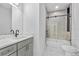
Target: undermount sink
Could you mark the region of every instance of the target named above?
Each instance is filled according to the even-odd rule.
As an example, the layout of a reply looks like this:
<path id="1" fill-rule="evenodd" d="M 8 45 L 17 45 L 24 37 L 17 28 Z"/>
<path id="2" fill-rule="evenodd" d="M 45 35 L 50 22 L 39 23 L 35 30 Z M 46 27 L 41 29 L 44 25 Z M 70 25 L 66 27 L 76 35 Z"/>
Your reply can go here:
<path id="1" fill-rule="evenodd" d="M 18 39 L 25 38 L 25 36 L 21 35 L 20 35 L 16 37 L 12 37 L 15 39 Z"/>
<path id="2" fill-rule="evenodd" d="M 15 39 L 17 39 L 15 40 L 24 38 L 26 37 L 22 35 L 18 35 L 17 37 L 14 36 L 10 38 Z"/>

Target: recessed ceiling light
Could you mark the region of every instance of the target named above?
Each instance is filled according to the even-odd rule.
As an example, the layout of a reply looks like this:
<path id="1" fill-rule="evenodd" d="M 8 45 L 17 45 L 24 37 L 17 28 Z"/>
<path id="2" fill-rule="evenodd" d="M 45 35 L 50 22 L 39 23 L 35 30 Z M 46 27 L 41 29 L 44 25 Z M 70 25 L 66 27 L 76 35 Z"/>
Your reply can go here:
<path id="1" fill-rule="evenodd" d="M 60 7 L 56 6 L 56 10 L 57 9 Z"/>

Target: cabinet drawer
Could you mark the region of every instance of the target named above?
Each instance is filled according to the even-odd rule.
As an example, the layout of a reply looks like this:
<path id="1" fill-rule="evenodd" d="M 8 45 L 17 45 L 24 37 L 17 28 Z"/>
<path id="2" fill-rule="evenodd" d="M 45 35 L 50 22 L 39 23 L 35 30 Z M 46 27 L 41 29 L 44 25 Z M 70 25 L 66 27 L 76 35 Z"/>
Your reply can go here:
<path id="1" fill-rule="evenodd" d="M 8 56 L 17 56 L 17 53 L 15 52 L 10 55 Z"/>
<path id="2" fill-rule="evenodd" d="M 18 49 L 22 48 L 23 47 L 27 44 L 27 41 L 25 40 L 23 41 L 18 43 Z"/>
<path id="3" fill-rule="evenodd" d="M 26 56 L 26 47 L 21 48 L 23 49 L 18 50 L 18 56 Z"/>
<path id="4" fill-rule="evenodd" d="M 0 56 L 7 56 L 12 53 L 16 51 L 16 45 L 12 45 L 12 46 L 7 47 L 1 50 L 0 51 Z"/>
<path id="5" fill-rule="evenodd" d="M 28 40 L 28 44 L 29 43 L 33 42 L 33 38 L 29 38 Z"/>
<path id="6" fill-rule="evenodd" d="M 33 42 L 33 38 L 29 38 L 23 41 L 18 43 L 18 49 L 19 49 L 27 45 L 28 43 Z"/>

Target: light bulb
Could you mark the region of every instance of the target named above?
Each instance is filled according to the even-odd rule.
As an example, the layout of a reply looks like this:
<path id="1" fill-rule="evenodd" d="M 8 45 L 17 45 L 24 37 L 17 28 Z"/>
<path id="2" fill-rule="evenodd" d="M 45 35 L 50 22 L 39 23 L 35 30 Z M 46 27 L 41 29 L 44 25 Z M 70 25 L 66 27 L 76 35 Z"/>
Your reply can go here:
<path id="1" fill-rule="evenodd" d="M 58 6 L 56 6 L 56 9 L 58 9 Z"/>

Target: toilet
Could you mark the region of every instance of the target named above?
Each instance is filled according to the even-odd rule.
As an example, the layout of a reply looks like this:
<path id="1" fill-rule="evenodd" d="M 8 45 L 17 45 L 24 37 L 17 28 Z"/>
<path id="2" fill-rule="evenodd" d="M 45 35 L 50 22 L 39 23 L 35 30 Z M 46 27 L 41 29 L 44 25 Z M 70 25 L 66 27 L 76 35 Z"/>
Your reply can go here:
<path id="1" fill-rule="evenodd" d="M 67 56 L 79 56 L 79 49 L 76 48 L 72 46 L 67 45 L 63 45 L 62 48 L 64 52 L 64 55 Z"/>

